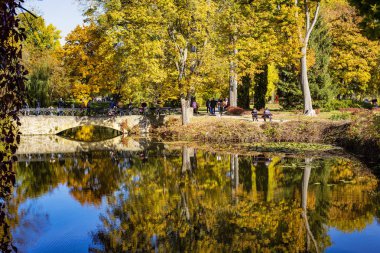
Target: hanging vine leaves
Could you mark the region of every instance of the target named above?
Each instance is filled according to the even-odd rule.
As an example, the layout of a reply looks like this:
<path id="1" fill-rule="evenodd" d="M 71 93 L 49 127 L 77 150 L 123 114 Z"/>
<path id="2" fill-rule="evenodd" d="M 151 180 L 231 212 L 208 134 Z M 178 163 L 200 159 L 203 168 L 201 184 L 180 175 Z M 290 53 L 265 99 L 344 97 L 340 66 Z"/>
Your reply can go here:
<path id="1" fill-rule="evenodd" d="M 19 20 L 16 15 L 16 9 L 20 7 L 24 0 L 2 0 L 0 3 L 0 121 L 1 129 L 0 136 L 1 140 L 0 145 L 0 236 L 0 252 L 16 252 L 17 248 L 13 244 L 9 233 L 10 228 L 6 213 L 7 206 L 5 200 L 11 195 L 15 179 L 15 175 L 12 169 L 12 162 L 16 160 L 14 154 L 20 141 L 20 133 L 18 129 L 20 122 L 17 114 L 23 105 L 25 90 L 24 82 L 26 81 L 25 75 L 27 74 L 21 63 L 22 49 L 20 42 L 25 39 L 24 29 L 19 27 Z"/>

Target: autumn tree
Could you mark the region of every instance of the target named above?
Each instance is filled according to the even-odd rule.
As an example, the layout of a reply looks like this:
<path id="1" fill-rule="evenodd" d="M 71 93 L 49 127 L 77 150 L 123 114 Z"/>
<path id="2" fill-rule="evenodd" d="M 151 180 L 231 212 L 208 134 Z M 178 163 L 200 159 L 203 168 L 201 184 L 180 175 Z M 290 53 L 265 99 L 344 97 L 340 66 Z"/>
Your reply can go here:
<path id="1" fill-rule="evenodd" d="M 197 82 L 202 70 L 202 66 L 209 53 L 211 24 L 208 20 L 212 18 L 214 5 L 212 1 L 208 0 L 194 0 L 186 1 L 173 1 L 165 12 L 168 25 L 168 35 L 169 41 L 168 48 L 169 60 L 175 68 L 176 80 L 180 95 L 182 114 L 182 124 L 187 125 L 189 122 L 190 105 L 191 97 L 195 92 L 197 88 Z"/>
<path id="2" fill-rule="evenodd" d="M 46 25 L 44 19 L 28 13 L 24 13 L 19 15 L 21 21 L 21 25 L 26 31 L 27 38 L 23 43 L 24 47 L 23 62 L 29 73 L 28 76 L 28 81 L 26 84 L 30 103 L 35 106 L 38 100 L 41 104 L 41 106 L 46 106 L 50 105 L 51 100 L 67 96 L 69 93 L 68 89 L 69 87 L 65 75 L 60 56 L 61 52 L 61 46 L 59 41 L 60 37 L 60 32 L 52 25 Z"/>
<path id="3" fill-rule="evenodd" d="M 331 62 L 330 66 L 332 74 L 333 80 L 338 89 L 339 94 L 346 96 L 350 96 L 354 95 L 359 96 L 363 94 L 373 94 L 374 90 L 370 87 L 370 82 L 373 77 L 374 72 L 378 64 L 378 56 L 380 48 L 378 41 L 371 41 L 363 35 L 359 24 L 362 19 L 357 13 L 356 10 L 345 1 L 332 1 L 325 7 L 323 18 L 327 22 L 333 41 L 331 56 Z"/>
<path id="4" fill-rule="evenodd" d="M 100 94 L 100 90 L 108 90 L 108 86 L 109 82 L 105 82 L 100 84 L 98 80 L 103 76 L 103 73 L 98 66 L 104 61 L 99 57 L 98 48 L 101 40 L 100 31 L 97 30 L 96 25 L 92 23 L 85 26 L 77 26 L 66 38 L 66 43 L 63 48 L 63 55 L 62 55 L 64 64 L 71 86 L 71 90 L 73 95 L 76 100 L 88 101 L 92 97 L 90 96 Z"/>
<path id="5" fill-rule="evenodd" d="M 167 68 L 168 62 L 165 52 L 165 48 L 167 41 L 167 26 L 165 14 L 162 9 L 166 5 L 166 1 L 130 1 L 125 3 L 118 1 L 108 1 L 101 6 L 105 13 L 96 18 L 101 30 L 108 34 L 100 48 L 106 58 L 114 66 L 113 73 L 116 69 L 116 92 L 121 94 L 125 99 L 149 102 L 156 105 L 163 100 L 172 98 L 175 93 L 175 89 L 169 85 L 168 78 L 169 73 Z"/>
<path id="6" fill-rule="evenodd" d="M 240 23 L 242 18 L 241 15 L 241 7 L 242 3 L 238 0 L 229 0 L 225 1 L 224 0 L 220 1 L 217 1 L 218 7 L 217 15 L 219 22 L 217 23 L 218 31 L 218 35 L 221 37 L 219 42 L 223 49 L 225 55 L 227 55 L 229 67 L 229 100 L 230 106 L 237 106 L 238 96 L 237 92 L 238 80 L 238 60 L 237 56 L 238 52 L 238 47 L 237 43 L 240 38 Z"/>
<path id="7" fill-rule="evenodd" d="M 274 67 L 273 62 L 276 65 L 281 65 L 292 60 L 295 56 L 295 46 L 299 45 L 295 37 L 295 33 L 297 21 L 294 15 L 295 10 L 294 6 L 286 2 L 279 3 L 276 1 L 232 1 L 219 1 L 218 20 L 223 20 L 218 23 L 220 37 L 225 38 L 219 42 L 219 47 L 223 48 L 227 55 L 229 60 L 230 86 L 230 99 L 231 105 L 234 105 L 235 89 L 236 84 L 241 82 L 244 87 L 246 96 L 249 96 L 249 88 L 252 84 L 254 80 L 259 81 L 260 77 L 254 77 L 257 75 L 265 75 L 266 69 Z M 260 78 L 266 81 L 260 84 L 256 82 L 255 87 L 257 91 L 255 96 L 260 95 L 260 100 L 265 101 L 268 79 Z M 246 101 L 250 99 L 242 98 Z M 271 91 L 274 90 L 272 86 Z"/>

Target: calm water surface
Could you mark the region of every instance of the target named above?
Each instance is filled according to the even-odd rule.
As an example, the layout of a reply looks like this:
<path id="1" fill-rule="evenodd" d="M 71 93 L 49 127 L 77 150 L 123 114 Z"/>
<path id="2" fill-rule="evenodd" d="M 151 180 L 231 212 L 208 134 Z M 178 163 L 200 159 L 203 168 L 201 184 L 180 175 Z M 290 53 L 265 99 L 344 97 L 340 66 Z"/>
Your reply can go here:
<path id="1" fill-rule="evenodd" d="M 119 148 L 103 150 L 84 150 L 73 153 L 62 153 L 58 150 L 42 154 L 18 154 L 19 161 L 16 167 L 16 186 L 12 197 L 6 204 L 8 230 L 0 236 L 8 236 L 20 252 L 143 252 L 147 251 L 166 252 L 227 252 L 234 251 L 257 252 L 380 252 L 380 227 L 378 223 L 380 208 L 378 204 L 377 179 L 357 161 L 342 157 L 295 156 L 281 153 L 257 153 L 250 155 L 208 152 L 183 145 L 167 145 L 141 140 L 139 149 Z"/>

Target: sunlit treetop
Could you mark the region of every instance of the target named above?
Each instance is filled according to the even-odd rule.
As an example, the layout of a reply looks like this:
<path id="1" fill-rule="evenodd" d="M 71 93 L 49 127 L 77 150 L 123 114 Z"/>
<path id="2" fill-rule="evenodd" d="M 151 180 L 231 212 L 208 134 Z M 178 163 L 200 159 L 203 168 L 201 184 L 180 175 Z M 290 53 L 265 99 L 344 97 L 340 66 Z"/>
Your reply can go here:
<path id="1" fill-rule="evenodd" d="M 27 37 L 25 41 L 26 44 L 29 44 L 40 50 L 51 49 L 56 49 L 60 47 L 59 39 L 61 38 L 60 31 L 55 28 L 52 24 L 46 25 L 45 20 L 41 17 L 34 17 L 28 13 L 23 13 L 19 15 L 21 22 L 21 26 L 25 28 L 26 33 Z"/>

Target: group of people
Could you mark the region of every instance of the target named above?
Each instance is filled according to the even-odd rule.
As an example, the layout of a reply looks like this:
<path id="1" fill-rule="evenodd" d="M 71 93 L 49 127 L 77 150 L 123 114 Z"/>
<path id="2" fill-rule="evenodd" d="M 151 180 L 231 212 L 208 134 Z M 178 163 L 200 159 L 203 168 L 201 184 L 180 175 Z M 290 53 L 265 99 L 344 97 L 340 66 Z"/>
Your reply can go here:
<path id="1" fill-rule="evenodd" d="M 213 99 L 208 99 L 206 102 L 207 113 L 208 113 L 211 115 L 215 115 L 216 109 L 217 107 L 220 114 L 221 115 L 225 112 L 229 105 L 228 98 L 222 99 L 224 98 L 220 98 L 217 100 L 214 99 L 216 98 L 211 98 Z"/>
<path id="2" fill-rule="evenodd" d="M 220 98 L 217 100 L 214 98 L 210 99 L 209 98 L 206 102 L 207 113 L 211 115 L 216 115 L 216 109 L 217 109 L 221 116 L 225 110 L 226 111 L 229 106 L 229 103 L 228 98 L 222 99 L 224 98 Z M 272 114 L 268 108 L 265 108 L 263 112 L 262 118 L 266 121 L 268 121 L 266 120 L 272 121 Z M 258 121 L 259 112 L 255 107 L 251 112 L 253 121 Z M 194 113 L 197 113 L 198 108 L 198 104 L 197 104 L 194 99 L 191 104 L 194 110 Z"/>
<path id="3" fill-rule="evenodd" d="M 374 99 L 370 100 L 366 98 L 365 100 L 364 98 L 364 103 L 369 103 L 367 104 L 372 103 L 373 108 L 379 108 L 378 102 L 377 98 L 372 98 Z"/>

